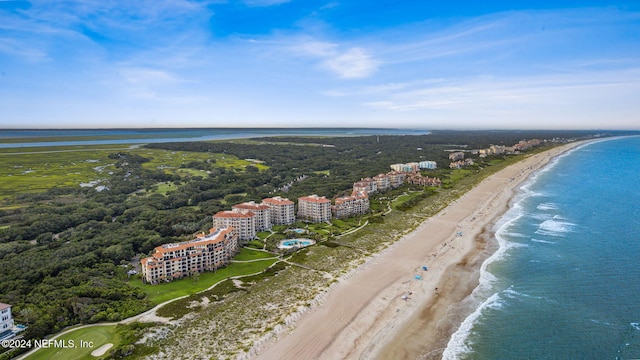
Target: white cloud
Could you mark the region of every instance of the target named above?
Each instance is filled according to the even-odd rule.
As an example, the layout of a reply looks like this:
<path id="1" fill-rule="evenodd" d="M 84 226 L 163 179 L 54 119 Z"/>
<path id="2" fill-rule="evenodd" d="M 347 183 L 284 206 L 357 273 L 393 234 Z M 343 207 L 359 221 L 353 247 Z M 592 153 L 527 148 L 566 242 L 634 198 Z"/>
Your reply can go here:
<path id="1" fill-rule="evenodd" d="M 264 7 L 278 5 L 290 2 L 292 0 L 245 0 L 244 2 L 247 6 L 254 7 Z"/>
<path id="2" fill-rule="evenodd" d="M 312 40 L 305 40 L 296 42 L 294 46 L 289 47 L 290 51 L 299 56 L 304 56 L 314 58 L 319 60 L 322 67 L 328 70 L 339 77 L 350 79 L 370 77 L 378 68 L 381 63 L 373 57 L 368 51 L 360 47 L 345 47 L 335 43 Z"/>
<path id="3" fill-rule="evenodd" d="M 377 70 L 379 62 L 361 48 L 354 47 L 349 49 L 341 54 L 329 58 L 324 61 L 324 65 L 328 67 L 333 72 L 344 78 L 360 78 L 367 77 Z"/>
<path id="4" fill-rule="evenodd" d="M 362 102 L 363 106 L 395 112 L 422 114 L 425 118 L 464 123 L 481 123 L 480 118 L 502 126 L 515 126 L 517 121 L 529 121 L 528 126 L 539 127 L 556 127 L 562 124 L 589 124 L 593 127 L 608 127 L 606 123 L 595 124 L 609 118 L 621 122 L 630 117 L 627 110 L 637 108 L 635 94 L 640 93 L 640 69 L 627 69 L 614 71 L 531 76 L 516 78 L 480 77 L 473 79 L 458 79 L 431 86 L 417 86 L 387 92 L 378 96 L 372 96 Z"/>
<path id="5" fill-rule="evenodd" d="M 21 43 L 12 39 L 0 38 L 0 52 L 8 55 L 20 58 L 30 63 L 37 63 L 47 61 L 49 57 L 46 52 L 23 43 Z"/>
<path id="6" fill-rule="evenodd" d="M 104 81 L 120 90 L 120 93 L 124 95 L 128 98 L 137 99 L 151 100 L 170 103 L 185 103 L 193 101 L 199 98 L 192 95 L 184 95 L 185 91 L 183 85 L 190 82 L 181 78 L 173 73 L 166 71 L 152 68 L 138 67 L 122 67 L 117 72 L 119 78 L 115 80 Z"/>

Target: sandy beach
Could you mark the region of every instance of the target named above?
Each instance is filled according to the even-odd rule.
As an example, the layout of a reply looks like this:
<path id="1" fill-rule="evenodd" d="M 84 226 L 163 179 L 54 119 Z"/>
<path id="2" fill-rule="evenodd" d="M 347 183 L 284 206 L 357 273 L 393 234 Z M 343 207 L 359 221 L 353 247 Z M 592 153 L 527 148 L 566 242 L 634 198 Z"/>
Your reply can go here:
<path id="1" fill-rule="evenodd" d="M 489 177 L 439 213 L 428 219 L 415 230 L 369 260 L 354 272 L 342 279 L 325 294 L 321 302 L 299 318 L 290 330 L 279 335 L 275 341 L 262 347 L 256 358 L 261 359 L 440 359 L 449 338 L 466 315 L 463 311 L 455 310 L 455 305 L 468 296 L 478 284 L 480 267 L 485 259 L 498 248 L 490 230 L 493 224 L 508 208 L 510 201 L 523 181 L 554 158 L 579 144 L 571 143 L 529 157 Z"/>

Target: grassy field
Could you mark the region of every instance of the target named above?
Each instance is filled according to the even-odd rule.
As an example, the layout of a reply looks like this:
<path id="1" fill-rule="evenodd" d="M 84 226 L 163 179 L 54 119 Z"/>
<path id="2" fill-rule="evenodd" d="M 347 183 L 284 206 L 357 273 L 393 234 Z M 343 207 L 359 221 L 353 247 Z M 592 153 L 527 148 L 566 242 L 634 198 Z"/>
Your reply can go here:
<path id="1" fill-rule="evenodd" d="M 109 154 L 120 151 L 125 151 L 151 159 L 142 166 L 149 169 L 161 169 L 166 172 L 186 176 L 208 176 L 207 171 L 180 167 L 184 164 L 193 161 L 211 161 L 213 167 L 222 167 L 243 170 L 246 166 L 251 165 L 263 170 L 269 168 L 264 165 L 240 159 L 228 154 L 220 154 L 185 152 L 178 152 L 156 149 L 147 149 L 136 146 L 110 145 L 104 145 L 99 147 L 75 146 L 16 149 L 0 149 L 0 199 L 18 194 L 43 192 L 51 188 L 63 186 L 80 186 L 105 179 L 110 171 L 114 169 L 115 160 L 107 158 Z M 172 184 L 159 184 L 157 192 L 163 194 L 171 190 Z"/>
<path id="2" fill-rule="evenodd" d="M 91 356 L 91 352 L 106 344 L 110 343 L 114 344 L 114 347 L 118 345 L 119 341 L 115 325 L 101 325 L 97 326 L 93 326 L 76 330 L 59 337 L 55 340 L 64 340 L 67 345 L 71 339 L 76 347 L 72 348 L 42 348 L 26 358 L 29 360 L 38 360 L 61 359 L 70 360 L 93 359 L 102 359 L 106 358 L 108 353 L 100 357 Z M 92 347 L 81 347 L 81 342 L 87 343 L 91 343 Z"/>
<path id="3" fill-rule="evenodd" d="M 423 193 L 421 192 L 410 192 L 397 197 L 392 203 L 392 207 L 395 209 L 400 205 L 409 200 Z"/>
<path id="4" fill-rule="evenodd" d="M 88 183 L 105 177 L 110 168 L 113 168 L 114 161 L 106 157 L 112 152 L 125 150 L 121 145 L 89 149 L 72 147 L 52 148 L 29 148 L 28 151 L 16 152 L 0 151 L 0 181 L 2 185 L 0 189 L 0 198 L 17 194 L 42 192 L 54 187 L 63 186 L 78 186 L 82 183 Z"/>
<path id="5" fill-rule="evenodd" d="M 275 258 L 270 258 L 259 261 L 231 263 L 226 267 L 213 272 L 208 272 L 200 274 L 197 281 L 191 278 L 186 278 L 167 283 L 163 283 L 155 285 L 144 284 L 139 278 L 130 280 L 129 285 L 140 288 L 146 293 L 150 301 L 155 304 L 159 304 L 182 296 L 194 294 L 207 289 L 216 283 L 230 277 L 246 275 L 257 273 L 262 271 L 279 260 Z"/>
<path id="6" fill-rule="evenodd" d="M 246 248 L 243 248 L 240 253 L 236 255 L 233 259 L 235 261 L 248 261 L 266 259 L 276 258 L 278 256 L 273 254 L 262 251 L 259 251 Z"/>

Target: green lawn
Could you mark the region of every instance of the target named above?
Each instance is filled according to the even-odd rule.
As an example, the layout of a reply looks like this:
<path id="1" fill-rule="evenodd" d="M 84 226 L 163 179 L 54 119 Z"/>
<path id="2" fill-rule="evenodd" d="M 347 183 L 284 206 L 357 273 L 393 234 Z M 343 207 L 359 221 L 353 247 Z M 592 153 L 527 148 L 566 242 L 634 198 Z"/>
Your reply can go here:
<path id="1" fill-rule="evenodd" d="M 116 325 L 102 325 L 98 326 L 93 326 L 76 330 L 59 337 L 55 340 L 64 340 L 68 344 L 71 339 L 74 343 L 75 348 L 60 348 L 56 347 L 42 348 L 26 358 L 32 360 L 64 359 L 67 360 L 93 359 L 102 359 L 107 357 L 108 352 L 103 356 L 98 358 L 91 355 L 91 352 L 110 342 L 116 347 L 120 340 L 115 330 Z M 86 344 L 90 343 L 92 346 L 81 347 L 81 343 Z"/>
<path id="2" fill-rule="evenodd" d="M 150 301 L 155 304 L 159 304 L 182 296 L 194 294 L 207 289 L 216 283 L 229 277 L 247 275 L 257 273 L 262 271 L 279 260 L 275 258 L 262 261 L 239 263 L 231 263 L 226 267 L 213 272 L 206 272 L 199 275 L 198 281 L 195 281 L 191 278 L 186 278 L 156 285 L 143 284 L 140 278 L 133 279 L 129 281 L 129 285 L 140 288 L 146 293 Z"/>
<path id="3" fill-rule="evenodd" d="M 407 201 L 421 194 L 423 192 L 416 191 L 418 192 L 411 192 L 407 194 L 401 195 L 395 199 L 392 203 L 392 207 L 395 209 L 398 206 Z"/>
<path id="4" fill-rule="evenodd" d="M 163 183 L 159 183 L 155 186 L 157 186 L 157 190 L 154 192 L 162 195 L 166 195 L 168 191 L 172 191 L 177 189 L 177 185 L 173 184 L 175 183 L 170 183 L 164 182 Z"/>
<path id="5" fill-rule="evenodd" d="M 236 255 L 233 259 L 237 261 L 247 261 L 263 259 L 276 258 L 277 255 L 272 254 L 262 251 L 252 250 L 254 249 L 243 248 L 240 253 Z"/>

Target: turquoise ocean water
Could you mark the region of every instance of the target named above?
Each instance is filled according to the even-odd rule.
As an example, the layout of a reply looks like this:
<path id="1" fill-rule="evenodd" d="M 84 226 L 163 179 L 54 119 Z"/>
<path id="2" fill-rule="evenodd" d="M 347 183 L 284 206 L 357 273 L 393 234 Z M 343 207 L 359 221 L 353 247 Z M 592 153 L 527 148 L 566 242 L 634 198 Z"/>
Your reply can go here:
<path id="1" fill-rule="evenodd" d="M 480 285 L 466 301 L 465 306 L 474 310 L 451 339 L 444 354 L 444 359 L 640 359 L 640 136 L 595 142 L 582 146 L 559 158 L 533 177 L 522 187 L 511 208 L 495 226 L 500 248 L 483 266 Z"/>

